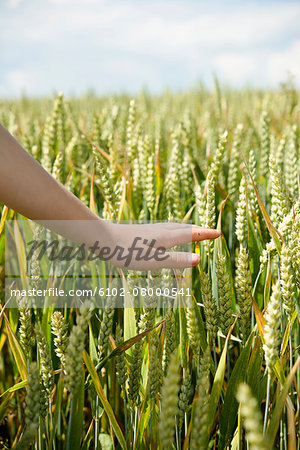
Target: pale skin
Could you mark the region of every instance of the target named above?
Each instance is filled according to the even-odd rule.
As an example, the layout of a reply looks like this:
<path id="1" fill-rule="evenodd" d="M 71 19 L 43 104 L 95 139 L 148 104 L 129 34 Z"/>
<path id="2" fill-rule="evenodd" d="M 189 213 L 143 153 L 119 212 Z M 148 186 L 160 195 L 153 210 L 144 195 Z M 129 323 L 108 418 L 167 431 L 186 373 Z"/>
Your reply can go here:
<path id="1" fill-rule="evenodd" d="M 139 242 L 138 246 L 149 253 L 149 243 L 155 239 L 155 243 L 149 255 L 154 255 L 155 249 L 159 247 L 169 249 L 175 246 L 208 239 L 214 239 L 220 236 L 220 231 L 205 228 L 194 225 L 175 223 L 163 223 L 134 225 L 128 224 L 116 224 L 102 219 L 97 216 L 64 186 L 53 178 L 37 161 L 32 158 L 0 123 L 0 202 L 24 216 L 37 222 L 52 230 L 73 240 L 78 243 L 86 243 L 86 245 L 93 245 L 95 241 L 99 241 L 99 246 L 107 246 L 114 249 L 117 245 L 126 249 L 130 247 L 136 237 L 142 238 Z M 169 252 L 164 260 L 153 258 L 148 261 L 137 261 L 133 258 L 128 268 L 135 270 L 151 270 L 165 267 L 180 268 L 192 267 L 199 263 L 199 255 L 187 252 Z M 122 268 L 123 263 L 113 258 L 111 262 Z"/>

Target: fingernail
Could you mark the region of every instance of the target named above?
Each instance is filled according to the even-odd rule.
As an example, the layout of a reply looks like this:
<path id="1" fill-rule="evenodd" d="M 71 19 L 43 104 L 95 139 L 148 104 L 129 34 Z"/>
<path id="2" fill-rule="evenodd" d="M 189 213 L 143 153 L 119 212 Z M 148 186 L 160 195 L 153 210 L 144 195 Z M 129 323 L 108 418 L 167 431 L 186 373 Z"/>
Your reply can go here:
<path id="1" fill-rule="evenodd" d="M 193 267 L 197 265 L 198 263 L 199 265 L 200 260 L 200 256 L 196 254 L 193 254 L 192 257 L 192 265 Z"/>

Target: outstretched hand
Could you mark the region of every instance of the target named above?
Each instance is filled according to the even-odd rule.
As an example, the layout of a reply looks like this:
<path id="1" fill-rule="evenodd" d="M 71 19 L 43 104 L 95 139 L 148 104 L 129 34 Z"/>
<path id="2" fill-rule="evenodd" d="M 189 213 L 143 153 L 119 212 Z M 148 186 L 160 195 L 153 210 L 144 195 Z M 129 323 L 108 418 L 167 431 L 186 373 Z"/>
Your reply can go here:
<path id="1" fill-rule="evenodd" d="M 109 259 L 115 266 L 136 270 L 153 270 L 163 268 L 183 268 L 192 267 L 198 264 L 200 260 L 200 256 L 196 253 L 179 251 L 172 251 L 168 252 L 167 250 L 179 245 L 188 244 L 192 242 L 218 238 L 221 234 L 219 230 L 209 229 L 189 224 L 171 223 L 142 224 L 130 225 L 132 224 L 111 224 L 110 234 L 110 238 L 107 245 L 111 250 Z"/>
<path id="2" fill-rule="evenodd" d="M 91 246 L 98 241 L 101 247 L 106 247 L 106 259 L 110 261 L 117 266 L 135 270 L 152 270 L 162 268 L 185 268 L 194 266 L 199 263 L 199 255 L 190 252 L 166 251 L 173 247 L 207 239 L 214 239 L 220 236 L 220 231 L 204 228 L 188 224 L 172 223 L 140 224 L 114 224 L 100 219 L 77 198 L 39 165 L 0 124 L 0 201 L 16 211 L 54 231 L 78 243 L 85 243 Z M 130 252 L 130 258 L 126 256 Z"/>

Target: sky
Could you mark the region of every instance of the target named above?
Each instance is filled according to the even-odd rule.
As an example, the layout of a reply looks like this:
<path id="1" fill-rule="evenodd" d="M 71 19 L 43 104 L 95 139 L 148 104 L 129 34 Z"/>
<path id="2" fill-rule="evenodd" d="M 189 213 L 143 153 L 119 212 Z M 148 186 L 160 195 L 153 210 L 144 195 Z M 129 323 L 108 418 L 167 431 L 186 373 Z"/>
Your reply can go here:
<path id="1" fill-rule="evenodd" d="M 145 86 L 151 93 L 159 93 L 167 87 L 174 91 L 187 89 L 200 81 L 210 87 L 215 73 L 222 83 L 238 88 L 248 85 L 255 87 L 276 87 L 292 75 L 296 85 L 300 86 L 300 1 L 242 0 L 209 0 L 25 0 L 0 0 L 0 97 L 17 97 L 22 94 L 40 96 L 62 91 L 68 95 L 79 95 L 92 89 L 99 94 L 126 92 L 135 94 Z"/>

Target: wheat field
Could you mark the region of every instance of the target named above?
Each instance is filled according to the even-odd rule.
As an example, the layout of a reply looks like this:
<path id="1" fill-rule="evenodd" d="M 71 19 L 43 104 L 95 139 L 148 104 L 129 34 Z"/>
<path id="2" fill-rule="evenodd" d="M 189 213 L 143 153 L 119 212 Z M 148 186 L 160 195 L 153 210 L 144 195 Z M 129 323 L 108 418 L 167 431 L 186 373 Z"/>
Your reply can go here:
<path id="1" fill-rule="evenodd" d="M 176 94 L 167 91 L 160 96 L 152 96 L 144 91 L 133 99 L 125 96 L 99 98 L 91 94 L 76 100 L 59 95 L 45 99 L 0 100 L 0 121 L 39 163 L 102 218 L 115 221 L 189 221 L 201 226 L 221 229 L 222 235 L 218 239 L 194 244 L 194 251 L 201 256 L 200 264 L 193 268 L 191 301 L 187 307 L 175 308 L 170 300 L 160 307 L 113 308 L 95 308 L 90 300 L 87 308 L 39 309 L 29 308 L 24 298 L 16 309 L 5 305 L 5 222 L 19 218 L 18 214 L 2 205 L 0 232 L 1 277 L 0 346 L 0 448 L 71 449 L 299 449 L 300 356 L 300 303 L 299 94 L 289 83 L 273 91 L 244 90 L 236 91 L 220 86 L 217 81 L 212 92 L 201 86 L 190 91 Z M 167 286 L 170 271 L 165 270 L 160 286 Z M 134 283 L 134 273 L 128 273 L 127 284 Z M 156 282 L 150 273 L 149 284 Z"/>

